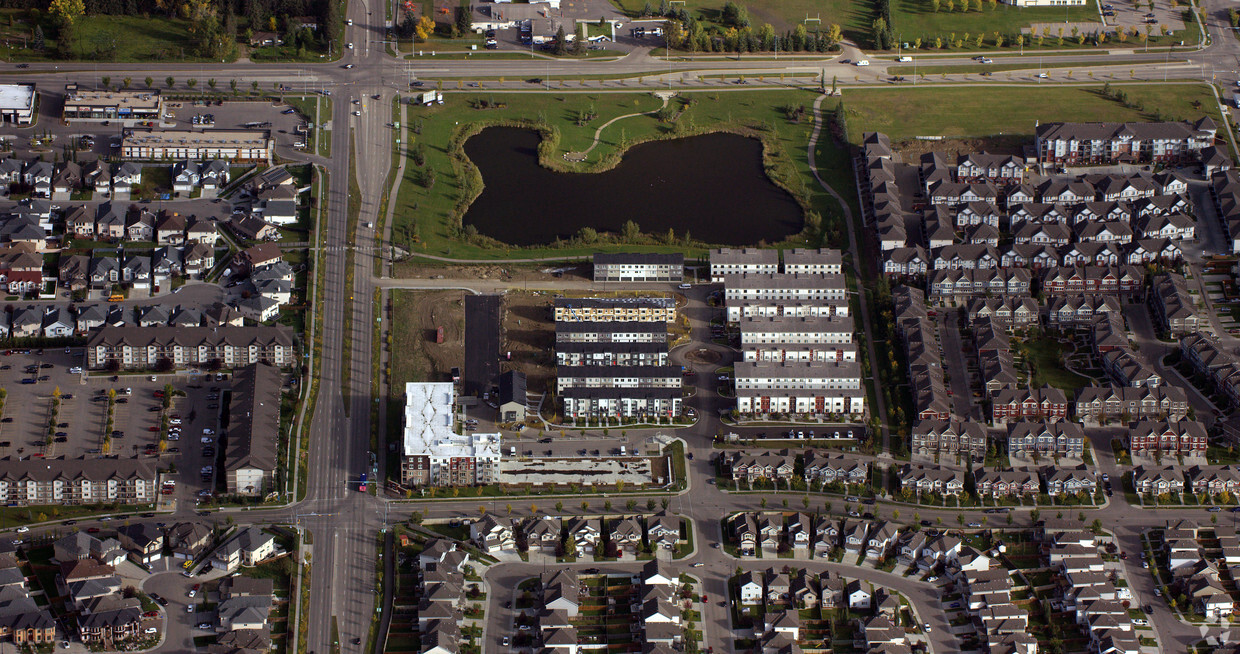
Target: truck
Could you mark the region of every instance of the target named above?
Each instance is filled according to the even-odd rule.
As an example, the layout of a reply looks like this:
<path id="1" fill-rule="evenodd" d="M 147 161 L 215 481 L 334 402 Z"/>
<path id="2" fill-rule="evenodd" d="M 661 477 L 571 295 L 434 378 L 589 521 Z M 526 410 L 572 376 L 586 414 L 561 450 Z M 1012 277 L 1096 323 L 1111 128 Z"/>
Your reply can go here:
<path id="1" fill-rule="evenodd" d="M 439 90 L 434 90 L 421 93 L 414 96 L 416 103 L 426 106 L 430 106 L 434 104 L 443 104 L 443 95 Z"/>

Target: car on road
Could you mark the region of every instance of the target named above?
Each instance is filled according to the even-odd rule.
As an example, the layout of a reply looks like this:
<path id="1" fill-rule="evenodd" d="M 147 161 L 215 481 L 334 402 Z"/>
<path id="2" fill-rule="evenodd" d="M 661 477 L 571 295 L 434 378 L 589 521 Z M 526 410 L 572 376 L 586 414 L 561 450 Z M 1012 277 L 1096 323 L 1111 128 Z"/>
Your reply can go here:
<path id="1" fill-rule="evenodd" d="M 990 64 L 994 63 L 993 59 L 987 58 L 983 58 L 978 61 L 982 64 Z"/>
<path id="2" fill-rule="evenodd" d="M 930 623 L 926 622 L 928 623 L 924 623 L 923 627 L 924 631 L 928 633 L 932 631 L 932 627 L 931 627 Z"/>
<path id="3" fill-rule="evenodd" d="M 854 510 L 853 511 L 849 511 L 848 514 L 850 517 L 857 518 L 861 517 L 859 512 L 858 512 Z"/>
<path id="4" fill-rule="evenodd" d="M 859 497 L 855 496 L 846 496 L 845 499 L 846 502 L 858 502 L 860 501 Z"/>
<path id="5" fill-rule="evenodd" d="M 1161 590 L 1159 588 L 1155 588 L 1154 590 L 1154 594 L 1157 598 L 1162 596 Z"/>
<path id="6" fill-rule="evenodd" d="M 582 570 L 583 575 L 584 574 L 599 574 L 600 570 L 597 568 L 589 568 Z"/>
<path id="7" fill-rule="evenodd" d="M 350 42 L 346 44 L 346 48 L 351 50 L 354 49 L 354 46 L 352 42 Z"/>
<path id="8" fill-rule="evenodd" d="M 867 61 L 869 60 L 862 59 L 854 63 L 855 66 L 868 66 L 871 64 Z"/>
<path id="9" fill-rule="evenodd" d="M 691 565 L 693 566 L 690 567 L 703 567 L 704 565 L 705 564 L 701 562 L 697 562 Z"/>
<path id="10" fill-rule="evenodd" d="M 932 583 L 937 581 L 939 577 L 935 576 L 931 576 L 927 578 L 927 582 L 931 582 Z"/>
<path id="11" fill-rule="evenodd" d="M 927 520 L 920 520 L 920 525 L 924 527 L 928 527 L 932 525 L 931 521 Z"/>
<path id="12" fill-rule="evenodd" d="M 25 533 L 29 532 L 29 527 L 24 525 L 19 527 L 16 530 L 17 533 Z"/>
<path id="13" fill-rule="evenodd" d="M 169 602 L 161 596 L 156 593 L 149 593 L 148 595 L 150 598 L 161 606 L 167 606 Z"/>
<path id="14" fill-rule="evenodd" d="M 203 630 L 211 630 L 215 628 L 210 622 L 207 622 L 197 624 L 197 628 Z"/>
<path id="15" fill-rule="evenodd" d="M 972 521 L 967 524 L 968 528 L 979 528 L 983 525 L 981 523 L 976 521 Z"/>
<path id="16" fill-rule="evenodd" d="M 1216 506 L 1212 506 L 1206 510 L 1211 513 L 1216 513 L 1221 511 L 1221 508 Z"/>
<path id="17" fill-rule="evenodd" d="M 510 639 L 508 636 L 504 636 L 500 638 L 501 646 L 506 647 L 510 646 Z"/>
<path id="18" fill-rule="evenodd" d="M 1050 78 L 1048 77 L 1050 76 L 1046 73 L 1038 73 L 1036 77 L 1042 79 Z"/>
<path id="19" fill-rule="evenodd" d="M 347 19 L 346 21 L 346 25 L 348 26 L 352 26 L 354 23 L 355 22 L 351 19 Z"/>

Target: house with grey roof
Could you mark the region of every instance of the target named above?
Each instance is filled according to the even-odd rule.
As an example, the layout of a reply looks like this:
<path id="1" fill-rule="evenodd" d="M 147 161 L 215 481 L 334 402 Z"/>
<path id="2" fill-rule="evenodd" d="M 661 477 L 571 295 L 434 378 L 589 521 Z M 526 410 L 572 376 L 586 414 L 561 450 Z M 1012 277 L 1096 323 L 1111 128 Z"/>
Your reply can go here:
<path id="1" fill-rule="evenodd" d="M 263 363 L 257 363 L 234 370 L 233 385 L 229 410 L 228 446 L 224 455 L 224 468 L 228 493 L 244 495 L 262 495 L 270 490 L 277 462 L 276 447 L 280 424 L 280 397 L 284 378 L 279 368 Z"/>
<path id="2" fill-rule="evenodd" d="M 232 538 L 216 550 L 214 557 L 215 564 L 230 572 L 242 566 L 250 567 L 258 564 L 275 554 L 275 540 L 274 536 L 257 527 L 250 527 L 240 531 Z"/>

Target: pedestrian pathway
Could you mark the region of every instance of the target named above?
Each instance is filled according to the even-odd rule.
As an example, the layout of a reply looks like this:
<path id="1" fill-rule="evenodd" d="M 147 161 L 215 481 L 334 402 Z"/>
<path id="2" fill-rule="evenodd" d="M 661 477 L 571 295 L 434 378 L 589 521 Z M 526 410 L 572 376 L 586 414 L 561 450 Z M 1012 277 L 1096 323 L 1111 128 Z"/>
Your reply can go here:
<path id="1" fill-rule="evenodd" d="M 579 152 L 570 152 L 564 154 L 565 160 L 575 162 L 584 162 L 590 153 L 598 144 L 600 140 L 602 131 L 606 128 L 619 120 L 642 115 L 654 114 L 666 108 L 671 97 L 675 95 L 674 93 L 662 92 L 656 92 L 655 95 L 662 98 L 662 105 L 657 109 L 651 111 L 634 113 L 618 116 L 606 122 L 596 130 L 593 141 L 590 146 L 583 151 Z"/>

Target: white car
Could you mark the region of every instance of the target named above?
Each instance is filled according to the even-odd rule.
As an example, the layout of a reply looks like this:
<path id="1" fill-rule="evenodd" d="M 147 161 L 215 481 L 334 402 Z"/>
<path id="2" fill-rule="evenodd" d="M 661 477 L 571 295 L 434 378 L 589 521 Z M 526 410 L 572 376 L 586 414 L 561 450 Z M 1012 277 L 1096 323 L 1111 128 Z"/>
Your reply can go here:
<path id="1" fill-rule="evenodd" d="M 188 597 L 192 598 L 196 597 L 197 590 L 192 589 L 188 591 Z"/>
<path id="2" fill-rule="evenodd" d="M 854 63 L 855 66 L 868 66 L 871 64 L 867 61 L 869 60 L 859 60 Z"/>
<path id="3" fill-rule="evenodd" d="M 360 117 L 362 115 L 360 111 L 356 111 L 356 110 L 352 112 L 352 115 L 356 117 Z"/>
<path id="4" fill-rule="evenodd" d="M 346 47 L 351 50 L 354 49 L 354 45 L 350 42 L 346 44 Z"/>
<path id="5" fill-rule="evenodd" d="M 912 61 L 912 57 L 906 56 L 901 56 L 897 58 L 898 63 L 899 62 L 910 62 Z"/>
<path id="6" fill-rule="evenodd" d="M 1037 73 L 1037 78 L 1044 79 L 1049 78 L 1049 75 L 1046 73 L 1039 73 L 1038 75 Z"/>
<path id="7" fill-rule="evenodd" d="M 931 576 L 927 578 L 928 583 L 929 582 L 935 582 L 938 580 L 938 576 Z"/>
<path id="8" fill-rule="evenodd" d="M 924 631 L 928 633 L 932 631 L 932 629 L 931 625 L 927 622 L 928 623 L 924 623 Z"/>
<path id="9" fill-rule="evenodd" d="M 144 633 L 147 634 L 154 634 L 158 633 L 158 629 L 155 627 L 149 627 L 144 629 Z"/>
<path id="10" fill-rule="evenodd" d="M 700 562 L 699 562 L 692 564 L 691 568 L 692 567 L 696 567 L 695 568 L 704 566 L 704 563 Z"/>
<path id="11" fill-rule="evenodd" d="M 346 25 L 351 26 L 354 24 L 354 23 L 352 19 L 347 19 L 346 21 Z"/>
<path id="12" fill-rule="evenodd" d="M 199 441 L 203 444 L 210 444 L 214 442 L 214 439 L 210 437 L 202 437 Z"/>
<path id="13" fill-rule="evenodd" d="M 26 526 L 21 526 L 16 529 L 17 534 L 18 533 L 25 533 L 29 532 L 29 528 Z"/>
<path id="14" fill-rule="evenodd" d="M 206 435 L 214 435 L 214 433 L 213 429 L 209 428 L 204 428 L 202 433 Z"/>

